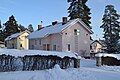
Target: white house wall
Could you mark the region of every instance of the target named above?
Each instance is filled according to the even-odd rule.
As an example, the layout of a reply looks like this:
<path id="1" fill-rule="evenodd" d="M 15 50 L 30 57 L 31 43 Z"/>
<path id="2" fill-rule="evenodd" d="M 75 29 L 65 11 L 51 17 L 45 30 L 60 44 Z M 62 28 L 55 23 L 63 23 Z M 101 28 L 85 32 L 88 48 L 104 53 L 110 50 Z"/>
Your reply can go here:
<path id="1" fill-rule="evenodd" d="M 61 34 L 57 33 L 58 34 L 52 34 L 44 38 L 43 38 L 29 39 L 29 48 L 32 49 L 39 50 L 43 50 L 43 45 L 46 44 L 50 44 L 50 48 L 51 52 L 53 49 L 53 45 L 56 45 L 56 50 L 58 51 L 62 51 L 62 38 Z M 41 40 L 41 45 L 40 43 Z M 34 47 L 34 48 L 33 49 L 33 47 Z"/>
<path id="2" fill-rule="evenodd" d="M 90 56 L 90 33 L 79 23 L 74 24 L 72 27 L 69 27 L 66 29 L 65 30 L 63 33 L 62 40 L 62 51 L 64 52 L 75 52 L 82 56 Z M 78 36 L 78 48 L 76 52 L 75 46 L 76 48 L 75 41 L 75 36 L 77 35 L 74 35 L 74 29 L 79 29 L 80 30 L 80 34 Z M 70 51 L 68 51 L 68 44 L 70 44 L 70 49 L 71 47 Z"/>

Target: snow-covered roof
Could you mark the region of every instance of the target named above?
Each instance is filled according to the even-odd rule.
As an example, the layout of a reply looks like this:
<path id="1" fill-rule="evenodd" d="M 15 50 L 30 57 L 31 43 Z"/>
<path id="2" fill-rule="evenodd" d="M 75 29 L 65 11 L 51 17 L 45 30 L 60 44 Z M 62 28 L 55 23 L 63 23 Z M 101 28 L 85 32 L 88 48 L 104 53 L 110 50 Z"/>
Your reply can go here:
<path id="1" fill-rule="evenodd" d="M 5 54 L 7 55 L 11 55 L 17 57 L 23 57 L 27 55 L 30 55 L 28 56 L 33 55 L 38 55 L 47 56 L 51 55 L 61 57 L 61 58 L 68 57 L 73 58 L 80 59 L 81 57 L 73 53 L 64 52 L 50 51 L 36 50 L 23 50 L 9 49 L 0 49 L 0 55 Z"/>
<path id="2" fill-rule="evenodd" d="M 64 30 L 68 27 L 72 25 L 77 22 L 80 22 L 85 28 L 86 29 L 92 34 L 93 32 L 92 33 L 91 29 L 89 29 L 87 25 L 83 24 L 85 23 L 79 19 L 72 19 L 74 20 L 69 20 L 66 24 L 62 25 L 62 22 L 58 23 L 57 24 L 48 26 L 43 28 L 44 29 L 38 30 L 37 30 L 33 32 L 29 35 L 28 36 L 29 39 L 38 38 L 42 38 L 48 35 L 52 34 L 59 33 Z"/>
<path id="3" fill-rule="evenodd" d="M 113 57 L 119 60 L 120 60 L 120 54 L 111 54 L 103 53 L 99 53 L 94 56 L 99 57 Z"/>
<path id="4" fill-rule="evenodd" d="M 5 40 L 6 41 L 16 38 L 27 31 L 28 32 L 27 30 L 19 33 L 16 33 L 12 35 L 7 37 Z"/>

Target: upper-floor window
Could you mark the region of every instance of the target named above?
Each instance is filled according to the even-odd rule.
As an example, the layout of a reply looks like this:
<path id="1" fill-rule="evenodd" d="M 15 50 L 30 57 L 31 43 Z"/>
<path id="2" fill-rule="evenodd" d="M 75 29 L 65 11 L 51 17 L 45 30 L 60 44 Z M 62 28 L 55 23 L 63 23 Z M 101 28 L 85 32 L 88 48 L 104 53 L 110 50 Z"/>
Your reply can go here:
<path id="1" fill-rule="evenodd" d="M 88 34 L 85 35 L 88 36 Z"/>
<path id="2" fill-rule="evenodd" d="M 80 34 L 80 30 L 78 29 L 74 29 L 74 35 L 79 35 Z"/>

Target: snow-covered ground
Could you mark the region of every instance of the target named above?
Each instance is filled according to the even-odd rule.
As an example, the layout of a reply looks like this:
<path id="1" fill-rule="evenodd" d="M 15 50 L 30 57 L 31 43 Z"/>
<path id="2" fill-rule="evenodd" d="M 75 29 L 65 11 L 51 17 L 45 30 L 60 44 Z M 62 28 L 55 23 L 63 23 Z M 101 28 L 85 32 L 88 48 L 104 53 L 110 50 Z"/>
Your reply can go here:
<path id="1" fill-rule="evenodd" d="M 113 66 L 111 67 L 106 66 L 98 67 L 95 66 L 95 60 L 83 59 L 81 61 L 81 67 L 77 69 L 73 68 L 65 69 L 59 69 L 61 68 L 57 65 L 52 69 L 47 70 L 35 71 L 24 71 L 8 72 L 0 72 L 0 80 L 120 80 L 120 67 Z"/>

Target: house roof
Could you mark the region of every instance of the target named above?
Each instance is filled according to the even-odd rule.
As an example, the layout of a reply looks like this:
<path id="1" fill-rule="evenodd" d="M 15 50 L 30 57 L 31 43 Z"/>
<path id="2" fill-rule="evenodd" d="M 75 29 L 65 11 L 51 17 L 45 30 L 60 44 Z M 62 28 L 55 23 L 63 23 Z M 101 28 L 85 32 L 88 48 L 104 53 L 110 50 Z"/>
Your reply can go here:
<path id="1" fill-rule="evenodd" d="M 100 44 L 104 47 L 107 45 L 105 44 L 104 40 L 93 40 L 93 42 L 92 40 L 90 44 L 94 44 L 92 43 L 97 42 Z"/>
<path id="2" fill-rule="evenodd" d="M 48 35 L 62 32 L 62 31 L 71 26 L 77 22 L 78 22 L 85 27 L 85 28 L 91 35 L 93 33 L 91 29 L 89 29 L 89 28 L 84 22 L 79 19 L 72 19 L 74 20 L 69 20 L 66 24 L 62 25 L 62 22 L 58 23 L 54 25 L 47 26 L 40 30 L 37 30 L 33 32 L 29 35 L 28 36 L 29 39 L 38 38 L 42 38 Z"/>
<path id="3" fill-rule="evenodd" d="M 5 40 L 6 41 L 19 37 L 21 35 L 26 32 L 31 33 L 29 31 L 25 30 L 25 31 L 18 33 L 16 33 L 12 35 L 7 37 Z"/>
<path id="4" fill-rule="evenodd" d="M 91 42 L 92 45 L 94 43 L 97 42 L 102 45 L 103 45 L 100 41 L 96 40 L 92 41 Z"/>

